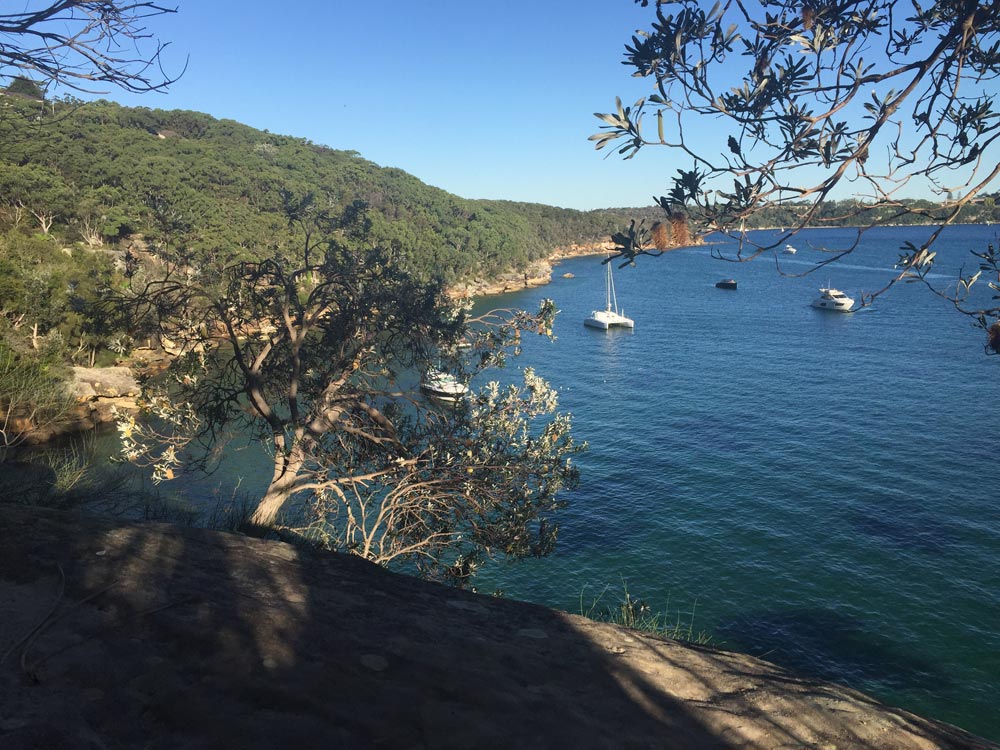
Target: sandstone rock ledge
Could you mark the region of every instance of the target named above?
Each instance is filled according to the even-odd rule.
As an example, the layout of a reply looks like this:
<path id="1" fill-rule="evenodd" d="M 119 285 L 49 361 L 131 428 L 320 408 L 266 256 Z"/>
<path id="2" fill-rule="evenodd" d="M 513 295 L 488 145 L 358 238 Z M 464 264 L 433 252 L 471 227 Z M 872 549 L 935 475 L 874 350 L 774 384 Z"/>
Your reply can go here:
<path id="1" fill-rule="evenodd" d="M 69 389 L 75 403 L 57 419 L 43 424 L 34 424 L 29 421 L 20 426 L 25 430 L 24 442 L 29 445 L 42 444 L 60 436 L 80 433 L 113 421 L 115 409 L 134 412 L 139 409 L 136 399 L 141 389 L 129 367 L 104 367 L 90 368 L 75 366 L 71 369 Z"/>
<path id="2" fill-rule="evenodd" d="M 853 690 L 802 678 L 748 656 L 661 640 L 537 606 L 474 595 L 389 573 L 355 558 L 311 553 L 286 544 L 166 525 L 137 525 L 6 505 L 0 511 L 0 748 L 206 748 L 693 748 L 892 748 L 985 749 L 992 745 L 952 727 L 885 706 Z"/>
<path id="3" fill-rule="evenodd" d="M 494 278 L 474 278 L 456 285 L 449 289 L 449 294 L 455 297 L 476 297 L 503 294 L 548 284 L 551 279 L 552 267 L 548 261 L 541 260 L 532 263 L 525 271 L 504 273 Z"/>

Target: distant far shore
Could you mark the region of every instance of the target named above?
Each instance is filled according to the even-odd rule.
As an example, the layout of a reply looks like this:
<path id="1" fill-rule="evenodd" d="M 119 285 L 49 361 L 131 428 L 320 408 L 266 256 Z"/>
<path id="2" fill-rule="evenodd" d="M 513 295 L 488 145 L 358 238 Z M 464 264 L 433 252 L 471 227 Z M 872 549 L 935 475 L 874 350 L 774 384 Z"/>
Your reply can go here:
<path id="1" fill-rule="evenodd" d="M 505 294 L 545 285 L 551 282 L 553 267 L 562 261 L 571 258 L 589 256 L 606 255 L 614 251 L 615 245 L 611 240 L 592 243 L 576 243 L 555 248 L 546 259 L 532 262 L 526 271 L 504 273 L 494 279 L 472 279 L 456 285 L 449 290 L 450 295 L 457 297 L 475 297 Z M 706 244 L 702 242 L 696 242 L 689 245 L 667 248 L 667 251 Z"/>
<path id="2" fill-rule="evenodd" d="M 474 297 L 500 295 L 545 285 L 551 282 L 553 267 L 563 260 L 576 257 L 603 255 L 613 252 L 615 245 L 611 240 L 588 243 L 576 243 L 555 248 L 546 259 L 533 261 L 526 270 L 506 272 L 494 278 L 474 278 L 455 285 L 448 292 L 455 297 Z M 822 230 L 837 229 L 849 229 L 862 230 L 862 225 L 840 225 L 836 226 L 809 226 L 801 228 Z M 748 228 L 747 232 L 766 231 L 789 232 L 785 227 L 776 226 Z M 928 227 L 937 226 L 934 222 L 922 224 L 889 224 L 877 225 L 892 228 L 924 226 Z M 667 251 L 715 243 L 702 239 L 691 244 L 666 249 Z M 962 226 L 976 225 L 985 226 L 993 226 L 992 222 L 964 222 Z"/>

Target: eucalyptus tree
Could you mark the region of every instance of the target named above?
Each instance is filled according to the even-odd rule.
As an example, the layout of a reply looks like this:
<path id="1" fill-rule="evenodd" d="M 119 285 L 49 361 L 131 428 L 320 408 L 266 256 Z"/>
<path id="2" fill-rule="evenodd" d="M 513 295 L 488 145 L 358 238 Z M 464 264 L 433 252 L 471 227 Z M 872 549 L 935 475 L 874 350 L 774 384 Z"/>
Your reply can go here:
<path id="1" fill-rule="evenodd" d="M 486 558 L 496 555 L 515 557 L 548 553 L 556 539 L 552 513 L 562 505 L 561 491 L 576 480 L 569 416 L 556 413 L 556 394 L 528 368 L 521 387 L 488 384 L 466 400 L 447 407 L 420 396 L 415 375 L 430 365 L 446 367 L 463 381 L 517 352 L 522 331 L 550 334 L 554 307 L 547 301 L 537 315 L 503 310 L 476 318 L 445 295 L 442 285 L 415 274 L 400 251 L 368 244 L 365 208 L 357 203 L 341 214 L 320 209 L 310 195 L 300 200 L 285 195 L 285 209 L 302 243 L 260 260 L 212 263 L 160 252 L 156 264 L 132 265 L 132 288 L 121 300 L 137 333 L 155 334 L 176 353 L 165 380 L 146 388 L 146 420 L 122 415 L 120 426 L 126 458 L 151 465 L 156 479 L 171 479 L 183 465 L 209 465 L 214 452 L 236 435 L 261 441 L 270 451 L 270 480 L 250 519 L 252 526 L 291 529 L 382 564 L 407 564 L 430 576 L 464 579 Z"/>
<path id="2" fill-rule="evenodd" d="M 16 164 L 5 164 L 0 176 L 0 205 L 6 218 L 16 226 L 26 214 L 33 218 L 41 232 L 48 235 L 57 219 L 65 222 L 72 205 L 72 190 L 57 172 L 44 166 L 29 164 L 23 166 Z"/>
<path id="3" fill-rule="evenodd" d="M 843 192 L 855 197 L 834 220 L 859 225 L 855 239 L 817 263 L 819 268 L 855 251 L 865 230 L 877 224 L 895 224 L 914 215 L 931 226 L 924 241 L 902 245 L 897 267 L 882 289 L 863 295 L 863 304 L 901 280 L 921 281 L 991 331 L 990 346 L 1000 352 L 997 294 L 1000 289 L 1000 257 L 993 246 L 975 254 L 975 272 L 961 275 L 950 288 L 934 288 L 929 275 L 935 256 L 932 246 L 944 227 L 958 219 L 964 207 L 981 200 L 1000 173 L 1000 120 L 995 102 L 1000 72 L 1000 2 L 968 0 L 926 2 L 891 0 L 719 0 L 711 9 L 696 0 L 634 0 L 643 7 L 655 5 L 652 27 L 637 32 L 626 46 L 623 64 L 651 84 L 652 93 L 627 107 L 619 99 L 614 112 L 597 114 L 604 124 L 592 138 L 597 148 L 613 147 L 626 159 L 649 145 L 666 146 L 680 163 L 667 194 L 655 199 L 668 215 L 686 214 L 701 222 L 702 232 L 722 231 L 740 239 L 734 260 L 747 260 L 783 244 L 800 228 L 824 224 L 824 206 Z M 776 207 L 794 208 L 791 227 L 764 240 L 745 232 L 749 218 Z M 993 296 L 970 301 L 970 289 L 985 273 Z M 903 199 L 913 190 L 935 197 L 933 208 Z M 619 257 L 634 260 L 634 246 L 620 246 Z"/>

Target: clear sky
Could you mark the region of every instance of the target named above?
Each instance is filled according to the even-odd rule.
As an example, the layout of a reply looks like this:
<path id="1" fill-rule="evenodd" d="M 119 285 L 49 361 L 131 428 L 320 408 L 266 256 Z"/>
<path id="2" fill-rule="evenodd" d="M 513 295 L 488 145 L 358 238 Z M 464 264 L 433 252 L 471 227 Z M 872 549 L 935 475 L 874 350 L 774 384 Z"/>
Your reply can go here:
<path id="1" fill-rule="evenodd" d="M 653 194 L 666 192 L 668 179 L 682 165 L 664 149 L 647 149 L 628 163 L 596 151 L 587 139 L 601 125 L 592 113 L 612 110 L 616 94 L 629 103 L 650 91 L 620 63 L 624 46 L 636 29 L 646 27 L 653 14 L 628 0 L 509 0 L 503 3 L 449 0 L 413 2 L 359 2 L 299 0 L 281 3 L 253 0 L 179 0 L 179 14 L 151 19 L 148 29 L 172 44 L 165 55 L 168 72 L 177 72 L 190 57 L 187 72 L 166 94 L 130 95 L 112 90 L 104 97 L 127 105 L 194 110 L 341 149 L 355 150 L 376 164 L 401 168 L 425 182 L 466 198 L 512 199 L 581 209 L 651 205 Z"/>

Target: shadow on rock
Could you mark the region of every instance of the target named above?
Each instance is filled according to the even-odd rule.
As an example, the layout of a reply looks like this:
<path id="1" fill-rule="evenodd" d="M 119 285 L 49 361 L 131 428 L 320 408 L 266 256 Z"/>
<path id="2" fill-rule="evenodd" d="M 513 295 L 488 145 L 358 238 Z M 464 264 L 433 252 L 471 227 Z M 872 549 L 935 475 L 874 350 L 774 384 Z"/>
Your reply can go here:
<path id="1" fill-rule="evenodd" d="M 0 732 L 0 747 L 181 748 L 632 748 L 773 748 L 835 743 L 838 748 L 985 748 L 989 745 L 953 728 L 885 707 L 854 691 L 798 678 L 776 666 L 743 655 L 680 645 L 537 606 L 479 596 L 390 573 L 357 558 L 311 552 L 287 544 L 163 524 L 130 524 L 24 507 L 0 506 Z"/>

